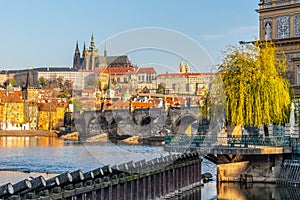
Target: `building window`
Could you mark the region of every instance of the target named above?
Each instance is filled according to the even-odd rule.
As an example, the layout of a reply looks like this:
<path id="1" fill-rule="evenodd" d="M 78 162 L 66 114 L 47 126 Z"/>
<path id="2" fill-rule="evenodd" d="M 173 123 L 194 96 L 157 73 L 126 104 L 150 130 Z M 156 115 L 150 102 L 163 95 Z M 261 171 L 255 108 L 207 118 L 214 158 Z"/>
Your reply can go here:
<path id="1" fill-rule="evenodd" d="M 295 28 L 294 35 L 296 37 L 300 37 L 300 14 L 296 14 L 298 15 L 295 15 L 294 30 Z"/>
<path id="2" fill-rule="evenodd" d="M 279 1 L 275 4 L 278 6 L 283 6 L 290 5 L 290 1 Z"/>
<path id="3" fill-rule="evenodd" d="M 290 36 L 290 16 L 281 16 L 276 18 L 277 30 L 277 39 L 289 38 Z"/>

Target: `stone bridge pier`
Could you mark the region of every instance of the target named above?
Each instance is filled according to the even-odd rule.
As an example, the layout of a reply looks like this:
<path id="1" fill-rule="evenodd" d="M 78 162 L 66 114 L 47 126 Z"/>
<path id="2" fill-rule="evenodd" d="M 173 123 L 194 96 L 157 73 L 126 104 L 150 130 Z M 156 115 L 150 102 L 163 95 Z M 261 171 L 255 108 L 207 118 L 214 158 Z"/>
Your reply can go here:
<path id="1" fill-rule="evenodd" d="M 73 113 L 74 119 L 72 124 L 79 133 L 80 138 L 83 139 L 87 138 L 91 136 L 103 133 L 104 130 L 107 130 L 107 120 L 104 114 L 100 111 L 87 111 L 83 112 L 79 112 Z"/>

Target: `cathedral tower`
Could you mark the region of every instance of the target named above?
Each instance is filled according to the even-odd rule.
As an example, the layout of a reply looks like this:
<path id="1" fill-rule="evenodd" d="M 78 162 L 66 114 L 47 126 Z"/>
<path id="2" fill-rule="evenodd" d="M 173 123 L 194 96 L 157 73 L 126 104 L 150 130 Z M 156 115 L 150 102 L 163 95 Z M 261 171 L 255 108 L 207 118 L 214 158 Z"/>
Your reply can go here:
<path id="1" fill-rule="evenodd" d="M 76 47 L 74 57 L 73 64 L 73 68 L 78 69 L 80 69 L 81 65 L 81 60 L 80 53 L 78 45 L 78 40 L 76 43 Z"/>
<path id="2" fill-rule="evenodd" d="M 97 48 L 95 47 L 94 36 L 92 33 L 90 45 L 88 50 L 86 51 L 85 52 L 86 56 L 85 54 L 85 67 L 83 67 L 87 70 L 93 70 L 99 67 L 97 65 L 98 52 Z"/>

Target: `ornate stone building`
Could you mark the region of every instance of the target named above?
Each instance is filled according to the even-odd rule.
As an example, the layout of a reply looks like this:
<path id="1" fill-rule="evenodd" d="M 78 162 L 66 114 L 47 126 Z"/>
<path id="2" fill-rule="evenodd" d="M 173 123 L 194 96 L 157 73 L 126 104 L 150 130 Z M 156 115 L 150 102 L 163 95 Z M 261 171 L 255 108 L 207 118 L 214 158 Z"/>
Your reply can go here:
<path id="1" fill-rule="evenodd" d="M 289 80 L 291 85 L 294 89 L 296 99 L 300 97 L 300 0 L 261 0 L 259 4 L 259 9 L 255 10 L 259 13 L 259 20 L 260 32 L 259 36 L 261 41 L 267 40 L 267 41 L 271 40 L 279 47 L 283 50 L 286 55 L 287 59 L 288 68 L 287 73 L 287 77 Z"/>
<path id="2" fill-rule="evenodd" d="M 78 45 L 78 42 L 76 42 L 76 47 L 74 56 L 73 61 L 73 67 L 74 69 L 83 70 L 94 70 L 99 69 L 103 70 L 107 68 L 114 67 L 130 67 L 131 63 L 126 55 L 116 56 L 107 56 L 107 52 L 106 48 L 105 48 L 103 56 L 100 56 L 98 50 L 95 45 L 94 39 L 94 35 L 92 33 L 90 45 L 88 49 L 87 50 L 84 43 L 84 45 L 82 55 L 81 57 L 80 52 Z"/>
<path id="3" fill-rule="evenodd" d="M 173 73 L 159 74 L 157 77 L 157 86 L 161 84 L 163 84 L 168 91 L 179 94 L 184 95 L 203 95 L 203 91 L 206 91 L 208 88 L 208 86 L 214 78 L 216 74 L 212 73 L 192 73 L 191 74 L 189 66 L 187 61 L 185 65 L 184 65 L 182 61 L 181 61 L 178 68 L 178 73 Z"/>

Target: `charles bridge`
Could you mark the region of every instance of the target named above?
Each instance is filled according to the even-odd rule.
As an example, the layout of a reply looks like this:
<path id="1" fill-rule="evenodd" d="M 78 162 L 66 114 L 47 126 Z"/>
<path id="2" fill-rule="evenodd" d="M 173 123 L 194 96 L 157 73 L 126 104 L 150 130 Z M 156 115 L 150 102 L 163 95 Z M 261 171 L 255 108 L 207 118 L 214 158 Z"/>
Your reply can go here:
<path id="1" fill-rule="evenodd" d="M 73 127 L 78 131 L 81 139 L 84 139 L 100 133 L 107 132 L 109 137 L 126 136 L 124 135 L 136 136 L 149 137 L 159 134 L 166 133 L 167 130 L 173 133 L 185 133 L 189 126 L 198 124 L 200 115 L 199 112 L 199 107 L 172 108 L 172 107 L 167 110 L 160 108 L 146 108 L 136 109 L 131 112 L 127 109 L 113 110 L 104 110 L 88 111 L 73 113 L 74 114 L 68 113 L 66 115 L 65 122 L 66 126 Z M 195 133 L 196 130 L 190 130 Z"/>

